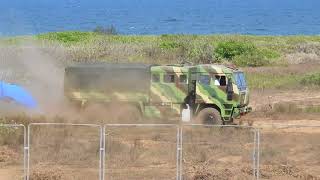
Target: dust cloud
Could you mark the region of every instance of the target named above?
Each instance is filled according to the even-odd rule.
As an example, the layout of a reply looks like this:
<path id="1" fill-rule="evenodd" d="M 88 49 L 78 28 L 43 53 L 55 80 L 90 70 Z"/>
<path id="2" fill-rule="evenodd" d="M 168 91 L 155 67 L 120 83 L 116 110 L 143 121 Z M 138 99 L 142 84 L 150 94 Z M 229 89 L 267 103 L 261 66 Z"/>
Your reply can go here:
<path id="1" fill-rule="evenodd" d="M 66 55 L 62 47 L 56 46 L 44 47 L 39 44 L 32 42 L 25 42 L 21 44 L 12 46 L 0 46 L 0 79 L 3 81 L 23 86 L 34 98 L 37 102 L 38 106 L 36 109 L 31 111 L 11 102 L 1 102 L 0 106 L 2 110 L 2 113 L 21 113 L 21 112 L 29 114 L 53 115 L 54 116 L 62 114 L 67 106 L 63 93 L 64 67 L 68 64 Z"/>

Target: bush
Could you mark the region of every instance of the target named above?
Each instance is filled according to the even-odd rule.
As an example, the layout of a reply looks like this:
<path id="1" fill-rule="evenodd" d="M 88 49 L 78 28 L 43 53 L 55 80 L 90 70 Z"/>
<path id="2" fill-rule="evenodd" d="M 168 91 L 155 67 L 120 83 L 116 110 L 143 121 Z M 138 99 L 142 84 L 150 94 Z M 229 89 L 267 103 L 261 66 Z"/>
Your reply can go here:
<path id="1" fill-rule="evenodd" d="M 108 27 L 97 26 L 93 31 L 93 32 L 106 35 L 117 35 L 118 33 L 118 32 L 114 26 L 112 25 Z"/>
<path id="2" fill-rule="evenodd" d="M 263 56 L 263 54 L 256 52 L 257 53 L 245 54 L 244 54 L 236 56 L 235 57 L 233 61 L 237 66 L 242 66 L 242 67 L 246 66 L 253 67 L 257 67 L 261 66 L 268 65 L 270 64 L 270 60 Z"/>
<path id="3" fill-rule="evenodd" d="M 52 41 L 56 41 L 64 43 L 75 43 L 88 40 L 89 39 L 94 36 L 95 36 L 95 34 L 91 32 L 83 32 L 75 31 L 73 32 L 57 32 L 53 33 L 41 34 L 37 36 L 39 39 Z"/>
<path id="4" fill-rule="evenodd" d="M 300 83 L 301 81 L 301 84 L 306 85 L 316 86 L 320 86 L 320 73 L 316 73 L 312 74 L 306 75 L 301 79 Z"/>
<path id="5" fill-rule="evenodd" d="M 162 34 L 158 40 L 159 42 L 159 47 L 162 49 L 166 50 L 177 49 L 179 48 L 186 49 L 186 48 L 188 45 L 188 41 L 186 41 L 185 36 L 181 35 L 170 35 L 164 34 L 163 36 Z"/>
<path id="6" fill-rule="evenodd" d="M 179 43 L 172 41 L 164 41 L 160 43 L 159 47 L 162 49 L 168 50 L 173 49 L 179 48 L 181 45 Z"/>
<path id="7" fill-rule="evenodd" d="M 212 46 L 208 43 L 196 43 L 198 44 L 193 44 L 193 45 L 188 47 L 187 56 L 187 58 L 193 62 L 198 63 L 211 63 L 215 60 L 214 55 L 214 53 L 213 46 Z"/>
<path id="8" fill-rule="evenodd" d="M 236 56 L 242 55 L 245 54 L 251 54 L 258 49 L 254 46 L 254 44 L 246 42 L 231 41 L 227 41 L 225 42 L 220 42 L 215 49 L 215 54 L 218 59 L 222 59 L 220 58 L 231 60 Z"/>

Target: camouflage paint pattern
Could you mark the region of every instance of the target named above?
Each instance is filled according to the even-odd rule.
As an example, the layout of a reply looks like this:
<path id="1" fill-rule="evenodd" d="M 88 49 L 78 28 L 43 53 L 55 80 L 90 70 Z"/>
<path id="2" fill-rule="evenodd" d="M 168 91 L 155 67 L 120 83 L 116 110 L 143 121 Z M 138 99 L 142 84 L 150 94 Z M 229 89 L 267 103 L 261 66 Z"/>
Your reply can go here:
<path id="1" fill-rule="evenodd" d="M 201 65 L 190 66 L 176 65 L 164 65 L 160 66 L 156 65 L 150 67 L 150 85 L 149 94 L 138 92 L 131 92 L 129 91 L 125 93 L 113 92 L 100 92 L 80 89 L 69 91 L 66 95 L 71 99 L 85 103 L 89 101 L 110 102 L 114 101 L 135 102 L 140 105 L 145 116 L 150 117 L 159 117 L 178 116 L 181 112 L 181 105 L 184 104 L 186 98 L 189 93 L 190 89 L 189 85 L 191 81 L 196 81 L 196 97 L 195 102 L 197 106 L 196 112 L 200 110 L 200 107 L 212 105 L 218 107 L 224 120 L 228 121 L 239 116 L 241 111 L 248 106 L 249 101 L 248 97 L 249 93 L 248 87 L 244 91 L 240 91 L 236 83 L 234 72 L 242 72 L 235 69 L 232 69 L 222 65 L 203 64 Z M 220 86 L 215 83 L 217 77 L 225 77 L 226 81 L 231 81 L 233 89 L 233 96 L 232 100 L 227 100 L 226 85 Z M 202 77 L 208 78 L 208 83 L 204 83 L 199 79 Z M 156 78 L 152 79 L 154 75 Z"/>

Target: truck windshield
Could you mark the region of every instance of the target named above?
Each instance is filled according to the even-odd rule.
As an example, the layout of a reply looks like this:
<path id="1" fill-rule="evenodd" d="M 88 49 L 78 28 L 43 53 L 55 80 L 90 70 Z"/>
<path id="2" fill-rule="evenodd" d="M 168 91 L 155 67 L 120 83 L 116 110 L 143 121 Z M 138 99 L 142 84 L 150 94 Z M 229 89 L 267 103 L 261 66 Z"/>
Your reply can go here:
<path id="1" fill-rule="evenodd" d="M 247 85 L 244 73 L 242 72 L 238 72 L 234 73 L 234 74 L 236 82 L 237 85 L 240 91 L 243 91 L 247 89 Z"/>

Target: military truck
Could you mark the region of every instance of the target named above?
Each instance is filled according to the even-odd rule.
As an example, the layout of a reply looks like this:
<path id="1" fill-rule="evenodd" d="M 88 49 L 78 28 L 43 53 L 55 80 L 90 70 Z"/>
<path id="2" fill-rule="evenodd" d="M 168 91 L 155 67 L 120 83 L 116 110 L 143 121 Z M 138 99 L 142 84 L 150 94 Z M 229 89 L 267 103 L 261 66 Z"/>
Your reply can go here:
<path id="1" fill-rule="evenodd" d="M 147 118 L 168 118 L 181 117 L 181 113 L 186 109 L 190 109 L 190 117 L 194 123 L 217 124 L 227 124 L 232 123 L 234 118 L 238 118 L 243 115 L 251 111 L 251 109 L 248 105 L 249 101 L 249 92 L 243 72 L 235 68 L 213 64 L 187 65 L 157 65 L 135 64 L 119 64 L 100 63 L 96 64 L 82 64 L 70 66 L 65 69 L 65 94 L 68 99 L 84 107 L 88 104 L 99 103 L 111 105 L 116 104 L 131 104 L 141 116 Z"/>

